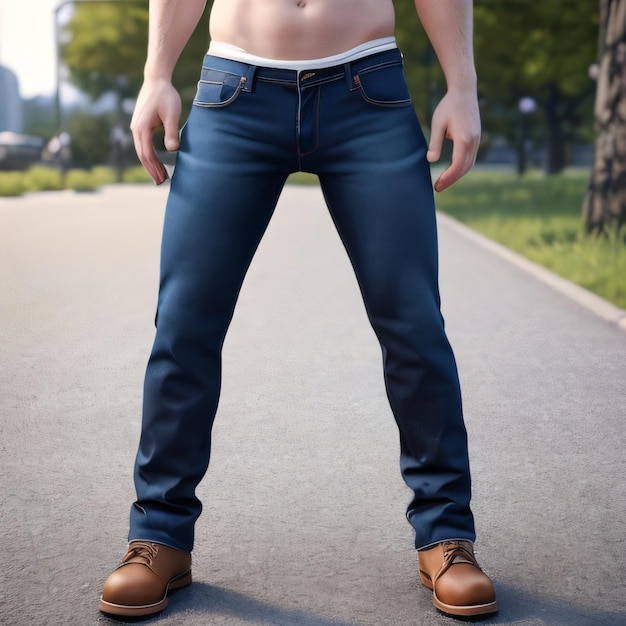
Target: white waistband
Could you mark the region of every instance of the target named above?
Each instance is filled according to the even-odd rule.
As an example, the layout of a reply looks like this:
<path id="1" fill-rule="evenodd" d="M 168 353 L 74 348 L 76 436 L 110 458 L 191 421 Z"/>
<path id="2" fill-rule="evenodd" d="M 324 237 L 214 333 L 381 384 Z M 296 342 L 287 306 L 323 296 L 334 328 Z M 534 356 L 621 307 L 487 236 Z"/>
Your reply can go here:
<path id="1" fill-rule="evenodd" d="M 317 59 L 301 60 L 285 60 L 271 59 L 249 54 L 242 49 L 234 45 L 217 41 L 211 41 L 208 54 L 257 66 L 284 69 L 298 70 L 313 69 L 322 69 L 349 62 L 380 52 L 397 48 L 395 37 L 392 36 L 369 41 L 342 53 Z"/>

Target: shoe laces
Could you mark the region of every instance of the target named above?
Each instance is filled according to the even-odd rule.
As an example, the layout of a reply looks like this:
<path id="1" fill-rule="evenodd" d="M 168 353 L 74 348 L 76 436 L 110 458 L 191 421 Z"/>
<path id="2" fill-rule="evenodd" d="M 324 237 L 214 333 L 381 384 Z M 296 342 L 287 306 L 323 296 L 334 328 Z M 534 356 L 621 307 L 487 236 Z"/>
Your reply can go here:
<path id="1" fill-rule="evenodd" d="M 444 572 L 452 565 L 456 563 L 467 563 L 478 566 L 472 550 L 471 544 L 467 544 L 463 542 L 455 541 L 445 541 L 443 545 L 444 561 L 442 569 Z"/>
<path id="2" fill-rule="evenodd" d="M 133 541 L 127 553 L 123 559 L 121 564 L 134 563 L 140 563 L 150 567 L 154 558 L 155 558 L 158 552 L 158 548 L 156 544 L 145 541 Z"/>

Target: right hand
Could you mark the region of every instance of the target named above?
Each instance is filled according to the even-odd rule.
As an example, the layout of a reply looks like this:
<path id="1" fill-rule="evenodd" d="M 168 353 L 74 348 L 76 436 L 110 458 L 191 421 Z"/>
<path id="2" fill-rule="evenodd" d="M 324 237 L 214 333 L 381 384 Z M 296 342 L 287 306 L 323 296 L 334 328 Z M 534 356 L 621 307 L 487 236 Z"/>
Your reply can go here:
<path id="1" fill-rule="evenodd" d="M 164 144 L 168 151 L 176 151 L 179 147 L 179 132 L 178 127 L 181 114 L 181 100 L 180 96 L 169 80 L 163 79 L 145 81 L 139 93 L 130 126 L 136 151 L 141 163 L 157 185 L 168 179 L 168 174 L 163 163 L 157 157 L 153 142 L 153 135 L 155 130 L 163 128 L 165 132 Z"/>
<path id="2" fill-rule="evenodd" d="M 452 162 L 439 177 L 435 183 L 434 187 L 437 192 L 443 191 L 465 175 L 474 165 L 480 141 L 480 117 L 475 87 L 468 89 L 450 89 L 433 112 L 430 141 L 427 158 L 430 163 L 438 162 L 441 154 L 444 137 L 453 140 Z"/>

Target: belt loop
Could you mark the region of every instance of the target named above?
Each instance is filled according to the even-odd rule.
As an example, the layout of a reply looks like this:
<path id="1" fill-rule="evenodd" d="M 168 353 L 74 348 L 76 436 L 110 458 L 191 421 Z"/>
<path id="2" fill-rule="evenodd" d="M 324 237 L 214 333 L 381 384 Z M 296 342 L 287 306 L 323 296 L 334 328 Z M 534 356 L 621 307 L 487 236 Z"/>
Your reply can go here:
<path id="1" fill-rule="evenodd" d="M 350 89 L 350 90 L 354 88 L 352 70 L 352 62 L 348 62 L 344 64 L 344 71 L 346 79 L 348 89 Z"/>
<path id="2" fill-rule="evenodd" d="M 253 88 L 254 80 L 257 67 L 258 66 L 245 64 L 245 70 L 242 72 L 246 80 L 245 84 L 242 89 L 245 92 L 251 92 Z"/>

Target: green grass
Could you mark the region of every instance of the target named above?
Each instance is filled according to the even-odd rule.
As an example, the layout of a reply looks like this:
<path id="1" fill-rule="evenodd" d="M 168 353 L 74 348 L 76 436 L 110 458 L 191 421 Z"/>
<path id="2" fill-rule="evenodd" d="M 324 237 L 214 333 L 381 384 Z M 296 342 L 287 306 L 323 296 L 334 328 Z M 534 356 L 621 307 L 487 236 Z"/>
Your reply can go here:
<path id="1" fill-rule="evenodd" d="M 436 196 L 438 209 L 451 215 L 471 228 L 517 252 L 538 264 L 602 297 L 620 307 L 626 309 L 626 244 L 616 235 L 606 240 L 585 236 L 581 216 L 583 199 L 590 176 L 589 169 L 572 169 L 556 176 L 546 176 L 539 171 L 530 172 L 522 177 L 507 171 L 477 169 L 446 191 Z M 317 184 L 317 177 L 308 174 L 298 173 L 291 176 L 288 182 L 295 184 Z"/>
<path id="2" fill-rule="evenodd" d="M 616 235 L 608 239 L 591 238 L 584 235 L 581 213 L 582 201 L 589 179 L 589 171 L 585 169 L 574 169 L 557 176 L 546 176 L 538 172 L 532 172 L 522 177 L 509 172 L 494 170 L 475 170 L 448 190 L 437 195 L 438 209 L 454 217 L 466 225 L 563 277 L 626 309 L 626 244 Z"/>

